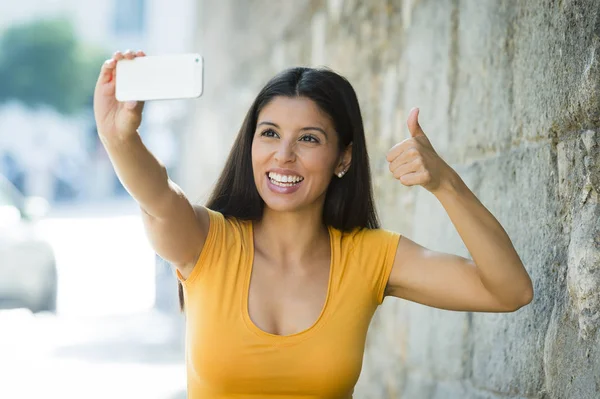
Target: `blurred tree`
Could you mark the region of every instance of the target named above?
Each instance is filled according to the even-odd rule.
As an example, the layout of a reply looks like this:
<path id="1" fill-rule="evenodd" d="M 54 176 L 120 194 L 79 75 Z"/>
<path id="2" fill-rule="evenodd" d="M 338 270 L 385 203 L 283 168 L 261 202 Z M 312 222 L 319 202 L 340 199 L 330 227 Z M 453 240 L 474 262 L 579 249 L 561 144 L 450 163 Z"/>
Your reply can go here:
<path id="1" fill-rule="evenodd" d="M 65 18 L 48 20 L 39 20 L 9 27 L 0 38 L 0 102 L 16 99 L 31 107 L 49 105 L 64 114 L 71 114 L 90 104 L 97 75 L 103 60 L 109 57 L 106 52 L 98 48 L 84 45 L 78 41 L 71 22 Z"/>

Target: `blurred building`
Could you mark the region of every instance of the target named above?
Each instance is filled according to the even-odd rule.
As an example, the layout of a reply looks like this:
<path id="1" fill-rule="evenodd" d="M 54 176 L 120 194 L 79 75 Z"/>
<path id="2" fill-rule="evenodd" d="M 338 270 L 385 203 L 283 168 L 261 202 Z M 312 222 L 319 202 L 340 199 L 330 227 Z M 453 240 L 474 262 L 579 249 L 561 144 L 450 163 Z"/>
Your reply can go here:
<path id="1" fill-rule="evenodd" d="M 15 102 L 0 108 L 0 170 L 27 195 L 38 195 L 52 200 L 102 201 L 119 194 L 127 195 L 116 175 L 105 150 L 98 139 L 91 109 L 76 117 L 66 117 L 51 109 L 31 110 Z M 143 50 L 149 55 L 196 52 L 195 44 L 197 13 L 197 0 L 99 0 L 23 0 L 18 2 L 0 2 L 0 32 L 9 26 L 38 19 L 66 16 L 72 21 L 79 39 L 86 44 L 102 47 L 110 54 L 117 50 Z M 171 177 L 176 179 L 181 136 L 194 102 L 186 101 L 158 101 L 146 103 L 140 133 L 146 145 L 166 166 Z M 176 312 L 177 306 L 176 282 L 168 263 L 156 262 L 156 304 L 159 309 Z"/>
<path id="2" fill-rule="evenodd" d="M 78 126 L 73 126 L 74 121 L 51 110 L 31 111 L 16 104 L 8 104 L 4 112 L 13 114 L 16 110 L 21 117 L 13 117 L 8 121 L 4 120 L 0 125 L 0 170 L 13 175 L 14 182 L 28 195 L 41 195 L 50 200 L 61 197 L 61 186 L 65 198 L 77 197 L 82 200 L 98 200 L 112 195 L 121 188 L 104 150 L 100 146 L 95 133 L 93 117 L 89 111 L 76 118 Z M 102 1 L 82 0 L 22 0 L 16 6 L 14 2 L 0 2 L 0 32 L 9 26 L 37 19 L 65 16 L 72 20 L 79 39 L 86 43 L 104 48 L 110 54 L 117 50 L 144 49 L 148 55 L 172 53 L 194 52 L 193 41 L 196 28 L 196 0 L 190 0 L 108 0 Z M 168 168 L 172 176 L 176 174 L 176 159 L 178 155 L 181 124 L 189 108 L 189 103 L 175 101 L 146 103 L 144 122 L 140 130 L 145 142 L 155 154 Z M 68 152 L 63 145 L 48 146 L 44 147 L 44 157 L 36 156 L 32 143 L 40 143 L 40 137 L 49 142 L 70 143 Z M 80 191 L 69 196 L 67 191 L 69 186 Z M 63 129 L 63 125 L 71 125 L 72 129 Z"/>

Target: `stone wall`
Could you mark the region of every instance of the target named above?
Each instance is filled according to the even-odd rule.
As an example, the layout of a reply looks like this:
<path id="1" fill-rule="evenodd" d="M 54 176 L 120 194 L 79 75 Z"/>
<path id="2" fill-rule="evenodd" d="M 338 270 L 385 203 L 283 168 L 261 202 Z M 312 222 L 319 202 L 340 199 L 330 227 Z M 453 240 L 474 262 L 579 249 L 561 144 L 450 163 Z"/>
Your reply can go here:
<path id="1" fill-rule="evenodd" d="M 420 121 L 436 149 L 504 226 L 534 281 L 535 298 L 531 305 L 511 314 L 466 313 L 443 311 L 388 297 L 373 320 L 356 398 L 600 398 L 600 218 L 600 62 L 600 4 L 595 0 L 423 0 L 383 1 L 333 0 L 327 1 L 201 0 L 201 25 L 198 31 L 198 48 L 206 59 L 206 90 L 186 131 L 180 183 L 193 200 L 205 198 L 218 174 L 248 107 L 260 88 L 275 73 L 290 65 L 327 65 L 347 77 L 356 89 L 364 116 L 379 211 L 385 228 L 396 230 L 431 249 L 470 256 L 440 203 L 421 187 L 406 188 L 390 177 L 384 152 L 409 135 L 404 121 L 411 106 L 421 107 Z"/>

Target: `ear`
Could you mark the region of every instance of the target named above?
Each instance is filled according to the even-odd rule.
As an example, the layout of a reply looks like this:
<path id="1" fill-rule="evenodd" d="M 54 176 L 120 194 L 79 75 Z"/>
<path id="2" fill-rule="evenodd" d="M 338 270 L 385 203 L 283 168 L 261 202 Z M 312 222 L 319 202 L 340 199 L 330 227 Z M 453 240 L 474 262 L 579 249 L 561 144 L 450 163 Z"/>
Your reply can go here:
<path id="1" fill-rule="evenodd" d="M 339 172 L 346 171 L 349 167 L 351 163 L 352 157 L 352 149 L 353 143 L 351 142 L 344 150 L 340 157 L 340 159 L 337 165 L 336 164 L 335 174 L 338 174 Z"/>

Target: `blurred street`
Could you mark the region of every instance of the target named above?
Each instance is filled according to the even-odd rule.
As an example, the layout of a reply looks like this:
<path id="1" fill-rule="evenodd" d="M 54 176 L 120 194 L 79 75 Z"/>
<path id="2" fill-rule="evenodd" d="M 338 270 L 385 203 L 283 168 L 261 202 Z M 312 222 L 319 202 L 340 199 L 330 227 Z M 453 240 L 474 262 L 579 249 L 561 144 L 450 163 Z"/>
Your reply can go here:
<path id="1" fill-rule="evenodd" d="M 185 368 L 184 363 L 182 318 L 153 311 L 155 288 L 154 254 L 146 239 L 136 203 L 127 199 L 85 205 L 72 204 L 54 207 L 48 217 L 40 222 L 41 234 L 55 247 L 58 270 L 58 290 L 57 315 L 46 313 L 33 314 L 26 309 L 0 310 L 0 398 L 78 397 L 93 398 L 185 398 Z"/>

